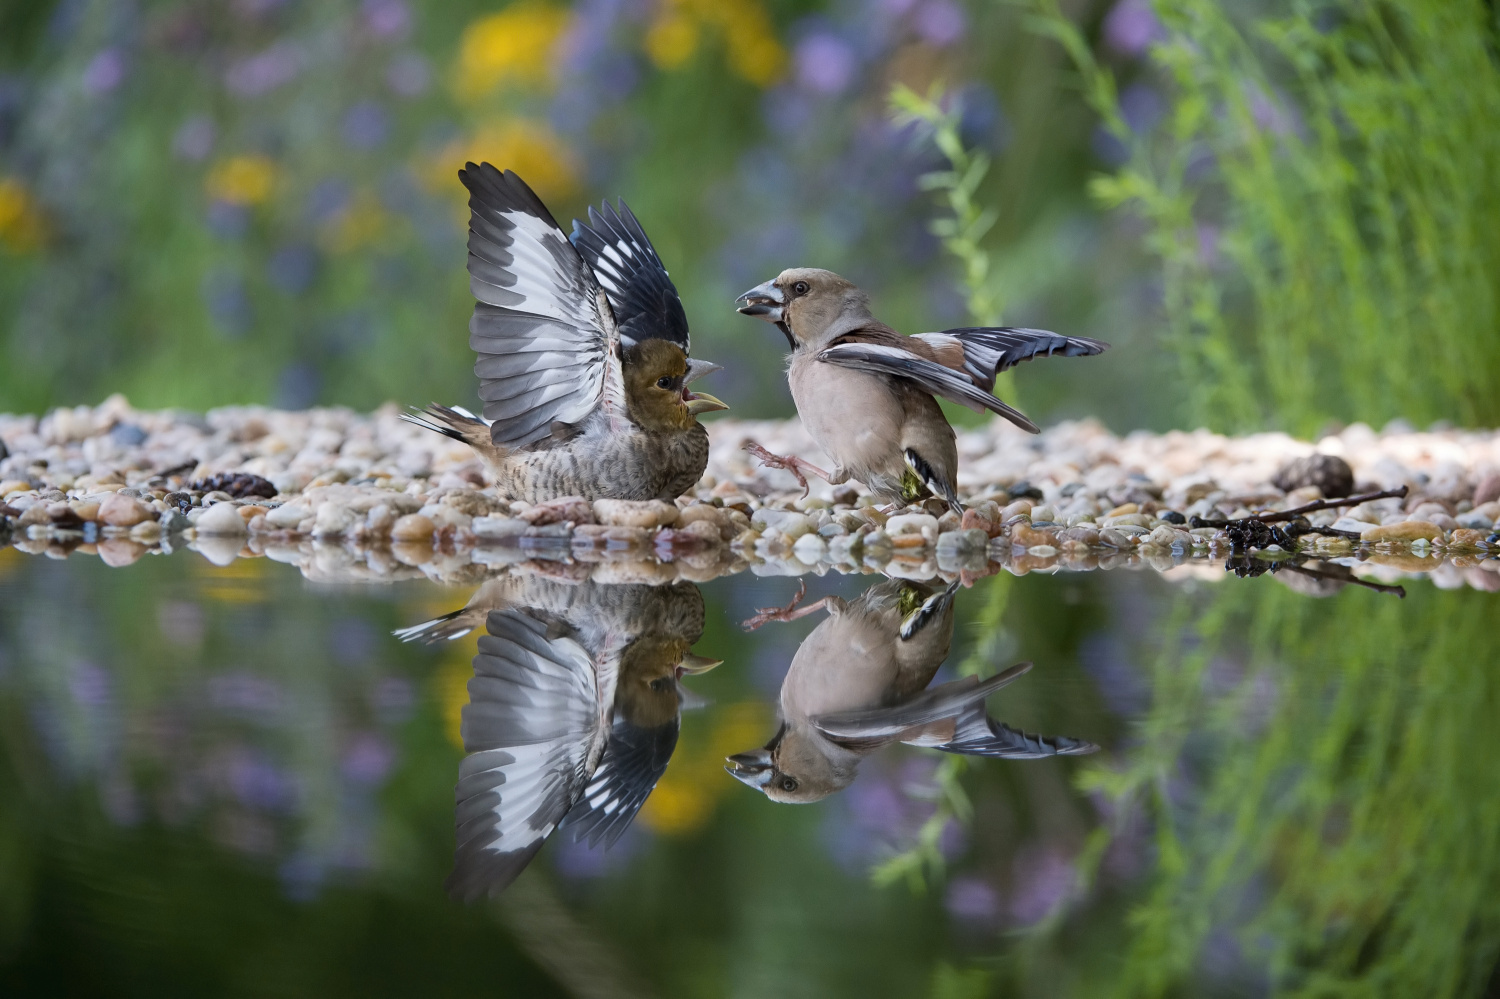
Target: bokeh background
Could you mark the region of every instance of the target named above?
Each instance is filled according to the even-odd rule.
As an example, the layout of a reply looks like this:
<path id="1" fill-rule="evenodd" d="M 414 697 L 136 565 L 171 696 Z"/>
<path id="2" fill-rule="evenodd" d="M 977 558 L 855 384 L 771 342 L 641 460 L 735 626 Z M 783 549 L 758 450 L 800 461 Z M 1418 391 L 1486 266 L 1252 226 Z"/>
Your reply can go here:
<path id="1" fill-rule="evenodd" d="M 627 197 L 683 290 L 698 353 L 727 365 L 713 389 L 746 417 L 789 413 L 776 334 L 732 312 L 733 296 L 789 265 L 826 265 L 871 288 L 881 317 L 910 332 L 967 323 L 976 300 L 993 319 L 1110 339 L 1118 349 L 1103 362 L 1023 368 L 1016 393 L 1042 419 L 1091 414 L 1116 427 L 1280 425 L 1311 434 L 1330 421 L 1495 422 L 1486 373 L 1500 369 L 1495 306 L 1499 103 L 1492 13 L 1482 1 L 1392 5 L 1025 0 L 1015 3 L 944 0 L 450 0 L 5 0 L 0 3 L 0 410 L 31 411 L 124 393 L 138 406 L 376 404 L 472 399 L 460 165 L 470 157 L 517 169 L 566 222 L 604 197 Z M 898 120 L 889 99 L 897 85 L 938 97 L 967 153 L 989 158 L 974 188 L 979 276 L 934 231 L 951 207 L 920 178 L 948 166 L 929 124 Z"/>

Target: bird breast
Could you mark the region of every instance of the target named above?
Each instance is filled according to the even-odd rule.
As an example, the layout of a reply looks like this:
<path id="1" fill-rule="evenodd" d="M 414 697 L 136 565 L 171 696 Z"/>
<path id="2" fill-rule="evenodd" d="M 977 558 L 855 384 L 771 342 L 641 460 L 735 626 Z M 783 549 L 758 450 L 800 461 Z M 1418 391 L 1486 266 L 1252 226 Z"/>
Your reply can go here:
<path id="1" fill-rule="evenodd" d="M 801 419 L 811 437 L 838 465 L 863 482 L 871 473 L 900 476 L 902 469 L 900 446 L 906 409 L 889 378 L 817 360 L 815 354 L 799 352 L 794 354 L 789 371 L 790 387 Z"/>

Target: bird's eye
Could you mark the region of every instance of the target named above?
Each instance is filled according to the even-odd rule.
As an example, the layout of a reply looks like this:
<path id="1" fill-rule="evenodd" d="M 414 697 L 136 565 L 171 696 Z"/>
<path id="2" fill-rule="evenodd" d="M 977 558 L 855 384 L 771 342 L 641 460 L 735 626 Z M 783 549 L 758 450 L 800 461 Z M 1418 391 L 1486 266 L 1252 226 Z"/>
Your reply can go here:
<path id="1" fill-rule="evenodd" d="M 662 389 L 667 389 L 671 387 L 671 378 L 667 376 L 663 376 L 657 380 L 656 385 Z"/>
<path id="2" fill-rule="evenodd" d="M 657 678 L 649 682 L 650 689 L 659 692 L 667 688 L 669 682 L 664 678 Z"/>
<path id="3" fill-rule="evenodd" d="M 791 792 L 796 790 L 798 786 L 798 782 L 794 778 L 788 777 L 783 777 L 781 781 L 781 786 L 784 791 Z"/>
<path id="4" fill-rule="evenodd" d="M 793 290 L 796 295 L 805 295 L 809 290 L 809 286 L 807 282 L 803 281 L 799 281 L 794 284 Z"/>

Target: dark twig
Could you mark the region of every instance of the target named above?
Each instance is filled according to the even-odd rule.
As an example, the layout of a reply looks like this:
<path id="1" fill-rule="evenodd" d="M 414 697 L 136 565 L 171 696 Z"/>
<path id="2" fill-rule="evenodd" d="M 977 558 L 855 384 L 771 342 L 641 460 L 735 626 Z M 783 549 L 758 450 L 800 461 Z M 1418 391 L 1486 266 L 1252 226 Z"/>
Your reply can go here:
<path id="1" fill-rule="evenodd" d="M 1315 570 L 1289 562 L 1281 565 L 1282 571 L 1290 571 L 1313 578 L 1334 580 L 1338 582 L 1349 583 L 1371 589 L 1381 593 L 1394 593 L 1401 599 L 1405 599 L 1406 593 L 1403 586 L 1380 584 L 1361 579 L 1351 574 L 1347 575 L 1320 570 Z"/>
<path id="2" fill-rule="evenodd" d="M 1378 492 L 1330 500 L 1321 500 L 1288 510 L 1262 514 L 1252 514 L 1251 518 L 1266 522 L 1289 520 L 1306 513 L 1327 509 L 1335 509 L 1385 498 L 1405 498 L 1408 493 L 1408 487 L 1404 485 L 1397 489 L 1385 490 Z"/>

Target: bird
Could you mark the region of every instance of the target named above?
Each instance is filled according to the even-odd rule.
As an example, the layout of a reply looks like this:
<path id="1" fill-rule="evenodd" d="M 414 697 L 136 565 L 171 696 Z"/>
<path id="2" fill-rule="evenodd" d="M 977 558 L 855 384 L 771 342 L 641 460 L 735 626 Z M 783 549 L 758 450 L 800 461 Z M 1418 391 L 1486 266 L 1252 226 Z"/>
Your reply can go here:
<path id="1" fill-rule="evenodd" d="M 829 614 L 800 644 L 782 684 L 779 701 L 780 727 L 765 747 L 727 757 L 726 770 L 737 779 L 780 803 L 811 803 L 847 787 L 855 779 L 860 760 L 879 749 L 900 742 L 961 755 L 1016 759 L 1091 753 L 1099 747 L 1079 739 L 1030 735 L 988 717 L 985 698 L 1026 673 L 1033 664 L 1022 662 L 984 681 L 972 675 L 927 689 L 951 647 L 957 582 L 944 587 L 906 579 L 892 579 L 873 585 L 852 601 L 834 595 L 800 608 L 803 588 L 786 608 L 764 609 L 746 624 L 754 628 L 770 620 L 792 620 L 823 609 Z"/>
<path id="2" fill-rule="evenodd" d="M 571 241 L 532 190 L 515 172 L 470 162 L 458 174 L 470 194 L 468 274 L 476 305 L 470 324 L 470 344 L 476 352 L 483 415 L 436 404 L 403 415 L 408 421 L 470 445 L 489 468 L 507 497 L 534 503 L 569 496 L 591 499 L 675 499 L 697 482 L 707 464 L 708 438 L 697 416 L 729 408 L 714 396 L 689 390 L 688 383 L 719 366 L 691 358 L 687 323 L 677 292 L 651 243 L 627 206 L 590 209 L 591 226 L 575 221 Z"/>
<path id="3" fill-rule="evenodd" d="M 867 293 L 833 272 L 816 268 L 793 268 L 739 296 L 737 311 L 773 323 L 785 336 L 791 350 L 788 377 L 796 408 L 811 437 L 835 463 L 829 472 L 800 458 L 775 455 L 754 442 L 746 447 L 765 464 L 790 470 L 807 493 L 806 471 L 837 485 L 851 478 L 864 482 L 881 501 L 900 505 L 935 495 L 956 511 L 963 511 L 957 488 L 956 436 L 934 397 L 942 397 L 979 412 L 989 409 L 1032 434 L 1039 430 L 1030 419 L 992 394 L 997 373 L 1038 355 L 1082 356 L 1103 353 L 1108 343 L 1028 328 L 969 327 L 905 336 L 873 317 Z"/>
<path id="4" fill-rule="evenodd" d="M 720 663 L 689 651 L 704 631 L 704 600 L 695 585 L 684 581 L 657 587 L 640 584 L 608 585 L 513 572 L 486 582 L 464 608 L 397 633 L 405 639 L 442 640 L 482 627 L 461 723 L 465 751 L 455 791 L 455 860 L 446 888 L 457 899 L 472 901 L 502 893 L 528 865 L 553 833 L 561 829 L 591 846 L 613 844 L 629 826 L 665 770 L 675 748 L 685 691 L 680 678 L 706 672 Z"/>

